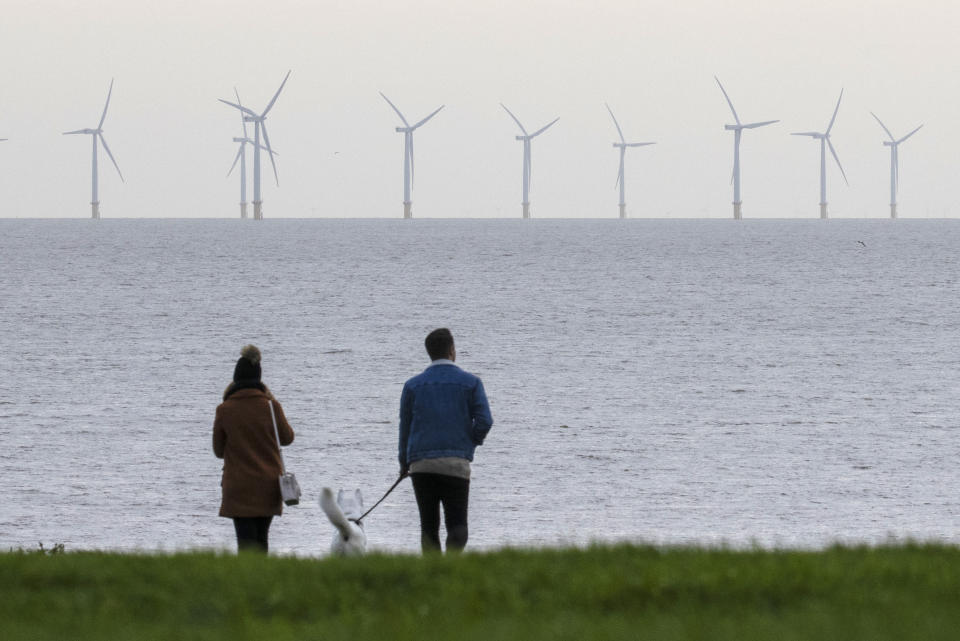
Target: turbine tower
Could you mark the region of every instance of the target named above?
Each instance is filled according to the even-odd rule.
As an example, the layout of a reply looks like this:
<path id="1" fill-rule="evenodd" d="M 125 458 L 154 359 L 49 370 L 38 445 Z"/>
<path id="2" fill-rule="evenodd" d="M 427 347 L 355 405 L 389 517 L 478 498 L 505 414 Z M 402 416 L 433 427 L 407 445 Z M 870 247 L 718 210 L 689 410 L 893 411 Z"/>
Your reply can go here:
<path id="1" fill-rule="evenodd" d="M 837 154 L 830 140 L 830 132 L 834 124 L 843 94 L 842 88 L 831 119 L 825 132 L 807 132 L 793 133 L 790 135 L 803 136 L 808 136 L 819 140 L 821 148 L 820 177 L 820 218 L 825 220 L 828 216 L 827 211 L 826 182 L 826 148 L 828 147 L 837 164 L 846 183 L 849 185 L 848 181 Z"/>
<path id="2" fill-rule="evenodd" d="M 734 188 L 733 206 L 734 210 L 734 219 L 738 220 L 742 218 L 742 211 L 740 159 L 740 145 L 743 129 L 753 129 L 765 126 L 779 122 L 779 120 L 766 121 L 743 124 L 740 120 L 730 98 L 717 77 L 714 77 L 723 94 L 734 116 L 736 124 L 732 125 L 728 124 L 724 126 L 725 129 L 734 131 L 735 135 L 734 142 L 734 159 L 732 181 Z"/>
<path id="3" fill-rule="evenodd" d="M 384 99 L 397 114 L 403 123 L 404 127 L 396 127 L 394 131 L 404 134 L 403 184 L 403 218 L 408 219 L 412 218 L 412 204 L 411 193 L 414 176 L 414 155 L 413 132 L 435 116 L 445 106 L 442 105 L 420 121 L 411 126 L 397 107 L 383 93 L 379 92 Z"/>
<path id="4" fill-rule="evenodd" d="M 531 140 L 541 134 L 560 119 L 556 118 L 552 121 L 532 134 L 529 134 L 514 114 L 502 103 L 500 103 L 503 108 L 517 124 L 524 134 L 516 136 L 516 140 L 523 142 L 522 199 L 522 214 L 524 219 L 530 218 L 529 205 L 529 194 L 531 178 Z"/>
<path id="5" fill-rule="evenodd" d="M 891 193 L 890 208 L 890 216 L 893 220 L 897 218 L 897 190 L 899 182 L 899 165 L 898 146 L 917 132 L 923 126 L 922 124 L 905 136 L 899 139 L 895 139 L 891 132 L 873 112 L 871 113 L 889 137 L 891 141 L 884 141 L 883 145 L 891 147 L 891 168 L 890 189 Z"/>
<path id="6" fill-rule="evenodd" d="M 222 99 L 220 101 L 239 110 L 244 114 L 243 118 L 245 122 L 251 122 L 255 123 L 254 150 L 254 219 L 262 221 L 261 174 L 260 149 L 265 149 L 268 153 L 278 187 L 279 185 L 278 175 L 265 123 L 267 115 L 273 107 L 291 72 L 288 71 L 280 86 L 263 111 L 259 114 L 248 108 Z M 260 141 L 261 133 L 266 146 L 261 146 Z"/>
<path id="7" fill-rule="evenodd" d="M 234 137 L 233 141 L 239 143 L 239 148 L 234 161 L 227 175 L 228 178 L 239 160 L 241 165 L 240 174 L 240 187 L 241 199 L 240 203 L 241 211 L 241 219 L 248 219 L 246 195 L 246 160 L 245 147 L 248 142 L 254 142 L 249 139 L 243 112 L 241 111 L 241 120 L 243 131 L 243 138 Z M 235 92 L 237 99 L 237 104 L 242 106 L 238 91 L 235 86 Z"/>
<path id="8" fill-rule="evenodd" d="M 98 140 L 102 143 L 103 147 L 116 169 L 122 181 L 124 181 L 122 174 L 111 152 L 103 135 L 103 126 L 112 93 L 113 79 L 111 79 L 110 87 L 103 112 L 98 125 L 96 129 L 83 129 L 66 132 L 62 135 L 87 134 L 92 136 L 92 195 L 91 199 L 92 215 L 92 219 L 100 219 L 98 191 Z"/>
<path id="9" fill-rule="evenodd" d="M 620 143 L 614 142 L 613 148 L 619 148 L 620 154 L 619 171 L 617 181 L 620 192 L 619 207 L 620 219 L 626 219 L 625 183 L 625 175 L 624 171 L 625 163 L 625 152 L 627 147 L 638 147 L 657 144 L 653 142 L 627 143 L 623 134 L 622 130 L 609 105 L 605 103 L 606 107 L 612 118 L 618 132 L 620 139 Z"/>

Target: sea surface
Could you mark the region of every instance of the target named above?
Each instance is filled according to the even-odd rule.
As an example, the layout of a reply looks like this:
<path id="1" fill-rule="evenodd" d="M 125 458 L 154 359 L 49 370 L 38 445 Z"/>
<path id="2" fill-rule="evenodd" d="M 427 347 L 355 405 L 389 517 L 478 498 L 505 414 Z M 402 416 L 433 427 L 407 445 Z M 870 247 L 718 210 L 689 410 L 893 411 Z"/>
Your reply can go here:
<path id="1" fill-rule="evenodd" d="M 242 345 L 251 342 L 262 348 L 264 379 L 282 403 L 297 435 L 285 458 L 304 489 L 304 501 L 273 522 L 270 545 L 278 554 L 326 555 L 334 531 L 316 502 L 321 487 L 360 488 L 369 506 L 395 481 L 398 401 L 403 381 L 428 365 L 422 339 L 433 327 L 448 326 L 457 339 L 458 363 L 483 378 L 496 423 L 473 463 L 469 547 L 585 545 L 595 541 L 809 548 L 840 542 L 876 543 L 911 538 L 960 544 L 960 220 L 926 220 L 526 220 L 0 220 L 0 549 L 63 543 L 67 549 L 137 550 L 233 549 L 232 522 L 218 517 L 221 463 L 211 452 L 211 422 Z M 404 552 L 419 551 L 418 521 L 412 490 L 407 480 L 365 520 L 371 548 Z"/>

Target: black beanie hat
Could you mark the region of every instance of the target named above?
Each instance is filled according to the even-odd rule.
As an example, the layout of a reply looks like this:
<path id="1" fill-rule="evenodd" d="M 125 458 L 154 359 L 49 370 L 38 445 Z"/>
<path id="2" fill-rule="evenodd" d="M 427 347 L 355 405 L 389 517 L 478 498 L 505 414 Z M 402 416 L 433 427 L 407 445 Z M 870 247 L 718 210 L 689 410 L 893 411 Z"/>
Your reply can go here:
<path id="1" fill-rule="evenodd" d="M 253 345 L 245 345 L 241 351 L 241 355 L 236 364 L 233 376 L 234 382 L 247 381 L 255 381 L 259 382 L 261 379 L 261 367 L 260 363 L 261 355 L 259 349 Z"/>

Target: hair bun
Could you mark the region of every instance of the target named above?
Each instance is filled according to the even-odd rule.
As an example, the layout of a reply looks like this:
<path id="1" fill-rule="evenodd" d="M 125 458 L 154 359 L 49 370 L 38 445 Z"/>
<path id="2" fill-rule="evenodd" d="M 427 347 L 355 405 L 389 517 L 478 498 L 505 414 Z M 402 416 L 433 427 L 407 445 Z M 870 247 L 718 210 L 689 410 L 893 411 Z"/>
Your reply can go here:
<path id="1" fill-rule="evenodd" d="M 261 359 L 261 354 L 259 349 L 250 343 L 242 348 L 241 352 L 241 356 L 245 358 L 255 365 L 259 363 Z"/>

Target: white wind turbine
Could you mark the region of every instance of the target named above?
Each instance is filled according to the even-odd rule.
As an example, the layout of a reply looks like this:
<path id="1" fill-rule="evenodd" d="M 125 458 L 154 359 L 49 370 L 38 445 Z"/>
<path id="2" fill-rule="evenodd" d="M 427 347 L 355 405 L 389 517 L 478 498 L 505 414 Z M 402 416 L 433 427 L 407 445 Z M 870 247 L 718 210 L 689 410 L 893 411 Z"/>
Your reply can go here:
<path id="1" fill-rule="evenodd" d="M 265 123 L 267 115 L 274 105 L 291 72 L 289 70 L 280 86 L 263 111 L 259 114 L 248 108 L 222 99 L 220 101 L 241 111 L 244 115 L 244 122 L 255 122 L 254 151 L 254 219 L 262 220 L 262 207 L 260 171 L 261 164 L 260 159 L 260 152 L 261 148 L 268 152 L 277 185 L 279 185 L 278 175 Z M 261 146 L 260 142 L 261 132 L 266 146 Z"/>
<path id="2" fill-rule="evenodd" d="M 843 93 L 842 88 L 831 119 L 825 132 L 803 132 L 790 134 L 798 136 L 808 136 L 820 140 L 821 145 L 820 190 L 820 218 L 825 220 L 828 216 L 827 211 L 826 182 L 826 148 L 828 147 L 836 162 L 846 183 L 849 184 L 837 154 L 830 140 L 830 132 L 834 124 L 839 108 Z"/>
<path id="3" fill-rule="evenodd" d="M 503 108 L 517 124 L 523 133 L 523 135 L 517 135 L 516 140 L 523 142 L 522 199 L 522 214 L 525 219 L 530 218 L 529 205 L 529 194 L 531 178 L 531 140 L 541 134 L 559 120 L 559 117 L 533 133 L 529 134 L 514 114 L 502 103 L 500 103 Z"/>
<path id="4" fill-rule="evenodd" d="M 897 218 L 897 190 L 899 183 L 899 165 L 898 146 L 917 132 L 923 126 L 922 124 L 905 136 L 899 139 L 895 139 L 891 132 L 873 112 L 870 112 L 890 138 L 890 141 L 884 141 L 883 145 L 891 147 L 891 170 L 890 187 L 891 195 L 890 206 L 891 218 Z"/>
<path id="5" fill-rule="evenodd" d="M 753 129 L 765 126 L 779 122 L 779 120 L 764 121 L 745 124 L 741 123 L 737 113 L 727 93 L 717 77 L 714 77 L 723 94 L 734 116 L 736 123 L 732 125 L 728 124 L 723 127 L 727 130 L 731 130 L 735 132 L 734 146 L 734 160 L 732 178 L 734 189 L 733 205 L 734 211 L 734 219 L 742 219 L 742 211 L 740 157 L 740 145 L 743 129 Z"/>
<path id="6" fill-rule="evenodd" d="M 92 136 L 92 196 L 91 200 L 92 214 L 93 219 L 100 219 L 98 191 L 98 140 L 102 143 L 104 148 L 123 182 L 122 174 L 111 152 L 103 135 L 103 126 L 112 93 L 113 79 L 111 79 L 110 87 L 103 112 L 98 125 L 96 129 L 84 129 L 66 132 L 63 135 L 87 134 Z"/>
<path id="7" fill-rule="evenodd" d="M 413 135 L 414 131 L 423 125 L 437 114 L 445 106 L 442 105 L 420 121 L 411 126 L 397 107 L 383 93 L 379 92 L 384 99 L 397 114 L 403 123 L 404 127 L 396 127 L 394 131 L 404 134 L 403 186 L 404 219 L 412 218 L 412 199 L 411 194 L 414 177 L 414 152 Z"/>
<path id="8" fill-rule="evenodd" d="M 243 137 L 235 137 L 231 140 L 239 144 L 238 152 L 230 169 L 227 175 L 228 178 L 236 166 L 238 161 L 240 162 L 240 170 L 241 218 L 245 220 L 248 216 L 247 210 L 246 189 L 246 157 L 245 148 L 247 144 L 256 144 L 255 141 L 249 138 L 246 126 L 246 119 L 241 111 L 241 120 L 243 131 Z M 237 104 L 242 106 L 238 92 L 235 87 L 235 93 L 237 97 Z M 274 156 L 279 155 L 271 150 L 270 153 Z M 260 149 L 265 149 L 261 144 Z"/>
<path id="9" fill-rule="evenodd" d="M 619 148 L 620 154 L 619 171 L 617 181 L 620 190 L 619 209 L 621 219 L 626 219 L 625 182 L 625 152 L 627 147 L 638 147 L 657 144 L 653 142 L 627 143 L 623 134 L 622 130 L 609 105 L 605 103 L 605 105 L 612 118 L 618 132 L 620 139 L 620 143 L 614 142 L 613 148 Z"/>

